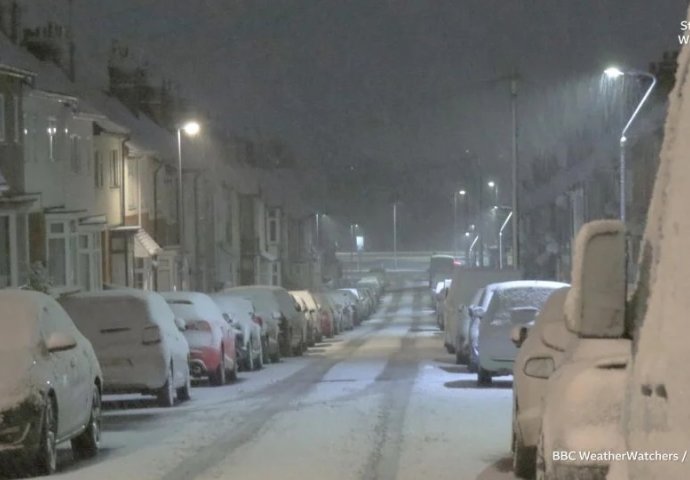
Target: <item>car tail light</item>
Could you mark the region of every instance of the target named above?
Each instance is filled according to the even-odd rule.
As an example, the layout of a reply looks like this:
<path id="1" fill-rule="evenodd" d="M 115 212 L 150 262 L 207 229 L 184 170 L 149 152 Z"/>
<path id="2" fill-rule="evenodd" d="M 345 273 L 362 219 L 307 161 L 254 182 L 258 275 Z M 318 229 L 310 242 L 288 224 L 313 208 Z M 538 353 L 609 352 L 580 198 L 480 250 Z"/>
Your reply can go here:
<path id="1" fill-rule="evenodd" d="M 252 319 L 253 321 L 260 326 L 263 326 L 263 320 L 260 316 L 254 315 L 253 314 Z"/>
<path id="2" fill-rule="evenodd" d="M 161 342 L 161 333 L 159 327 L 154 325 L 155 326 L 148 326 L 143 329 L 142 340 L 143 345 L 150 345 L 157 344 Z"/>

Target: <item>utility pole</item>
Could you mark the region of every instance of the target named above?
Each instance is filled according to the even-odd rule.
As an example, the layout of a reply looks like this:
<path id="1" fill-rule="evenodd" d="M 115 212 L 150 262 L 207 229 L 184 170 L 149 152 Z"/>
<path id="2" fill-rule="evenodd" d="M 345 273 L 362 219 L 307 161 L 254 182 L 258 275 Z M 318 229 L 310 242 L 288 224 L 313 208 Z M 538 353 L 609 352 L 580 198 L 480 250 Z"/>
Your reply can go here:
<path id="1" fill-rule="evenodd" d="M 519 139 L 517 102 L 518 98 L 518 75 L 516 71 L 511 80 L 511 97 L 513 126 L 512 171 L 512 231 L 512 247 L 513 253 L 512 258 L 513 268 L 519 268 L 519 219 L 520 219 L 518 199 L 518 191 L 519 187 L 518 182 L 519 177 L 518 162 L 518 137 Z"/>
<path id="2" fill-rule="evenodd" d="M 457 199 L 458 193 L 454 190 L 453 195 L 453 223 L 452 242 L 452 246 L 451 250 L 454 254 L 457 258 Z"/>
<path id="3" fill-rule="evenodd" d="M 394 261 L 395 268 L 397 271 L 398 267 L 397 244 L 397 200 L 393 204 L 393 239 Z"/>

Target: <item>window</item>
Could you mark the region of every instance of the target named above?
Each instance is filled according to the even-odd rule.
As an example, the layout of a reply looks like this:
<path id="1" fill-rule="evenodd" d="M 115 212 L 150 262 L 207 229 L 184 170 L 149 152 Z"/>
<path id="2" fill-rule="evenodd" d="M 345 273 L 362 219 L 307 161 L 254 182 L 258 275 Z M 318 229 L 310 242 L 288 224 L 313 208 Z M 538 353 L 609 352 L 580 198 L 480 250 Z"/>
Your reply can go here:
<path id="1" fill-rule="evenodd" d="M 50 222 L 48 228 L 48 272 L 53 285 L 58 286 L 70 286 L 75 285 L 78 281 L 78 269 L 76 221 L 72 220 L 68 221 L 58 221 Z"/>
<path id="2" fill-rule="evenodd" d="M 14 95 L 13 98 L 14 127 L 14 143 L 20 143 L 21 137 L 20 131 L 21 127 L 20 116 L 20 100 L 18 95 Z"/>
<path id="3" fill-rule="evenodd" d="M 2 94 L 0 94 L 0 141 L 4 142 L 6 139 L 6 113 L 5 96 Z"/>
<path id="4" fill-rule="evenodd" d="M 280 274 L 279 263 L 275 261 L 272 265 L 272 285 L 279 285 L 280 283 Z"/>
<path id="5" fill-rule="evenodd" d="M 69 137 L 70 153 L 70 162 L 72 171 L 77 174 L 81 173 L 82 164 L 80 156 L 80 139 L 77 135 L 73 135 Z"/>
<path id="6" fill-rule="evenodd" d="M 127 172 L 128 180 L 126 188 L 127 192 L 128 202 L 128 210 L 135 210 L 137 207 L 138 194 L 137 177 L 137 160 L 134 158 L 127 158 Z"/>
<path id="7" fill-rule="evenodd" d="M 278 214 L 277 209 L 270 209 L 268 215 L 268 243 L 275 244 L 279 242 L 279 231 Z"/>
<path id="8" fill-rule="evenodd" d="M 114 188 L 120 187 L 121 180 L 120 167 L 120 161 L 118 153 L 118 150 L 114 149 L 111 151 L 110 162 L 110 186 Z"/>
<path id="9" fill-rule="evenodd" d="M 11 263 L 10 222 L 10 217 L 6 215 L 2 215 L 0 218 L 0 288 L 4 288 L 11 285 L 12 269 Z"/>
<path id="10" fill-rule="evenodd" d="M 85 290 L 95 290 L 100 289 L 102 282 L 101 263 L 102 259 L 101 244 L 101 236 L 100 232 L 87 232 L 79 234 L 78 244 L 79 266 L 79 273 L 78 282 L 79 286 Z"/>
<path id="11" fill-rule="evenodd" d="M 96 151 L 94 154 L 94 180 L 96 188 L 102 188 L 104 184 L 104 172 L 102 156 L 100 151 Z"/>

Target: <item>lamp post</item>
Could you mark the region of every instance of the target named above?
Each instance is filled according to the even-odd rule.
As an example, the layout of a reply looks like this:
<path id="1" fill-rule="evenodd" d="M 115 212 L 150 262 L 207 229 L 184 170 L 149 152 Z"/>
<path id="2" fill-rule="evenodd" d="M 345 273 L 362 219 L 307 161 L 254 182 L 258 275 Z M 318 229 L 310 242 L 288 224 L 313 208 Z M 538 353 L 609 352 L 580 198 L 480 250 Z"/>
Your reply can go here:
<path id="1" fill-rule="evenodd" d="M 463 200 L 466 195 L 466 191 L 464 189 L 457 192 L 454 192 L 453 197 L 454 210 L 453 211 L 453 223 L 452 246 L 452 250 L 457 258 L 457 252 L 458 248 L 457 243 L 457 232 L 458 230 L 457 225 L 457 206 L 458 194 Z"/>
<path id="2" fill-rule="evenodd" d="M 499 202 L 498 197 L 498 187 L 495 181 L 489 181 L 487 184 L 488 187 L 494 191 L 494 195 L 495 199 L 494 205 L 498 205 Z"/>
<path id="3" fill-rule="evenodd" d="M 398 268 L 397 244 L 397 201 L 393 203 L 393 236 L 394 264 L 396 271 Z"/>
<path id="4" fill-rule="evenodd" d="M 619 182 L 620 196 L 620 220 L 626 222 L 626 155 L 627 133 L 629 129 L 656 86 L 657 80 L 656 76 L 647 72 L 635 70 L 623 71 L 615 67 L 610 67 L 603 73 L 610 79 L 616 79 L 627 75 L 651 79 L 651 83 L 649 87 L 623 129 L 620 140 Z"/>
<path id="5" fill-rule="evenodd" d="M 196 136 L 200 130 L 200 124 L 194 121 L 189 121 L 177 128 L 177 142 L 178 164 L 178 232 L 181 256 L 183 256 L 185 252 L 184 229 L 183 189 L 182 153 L 182 132 L 189 136 Z"/>

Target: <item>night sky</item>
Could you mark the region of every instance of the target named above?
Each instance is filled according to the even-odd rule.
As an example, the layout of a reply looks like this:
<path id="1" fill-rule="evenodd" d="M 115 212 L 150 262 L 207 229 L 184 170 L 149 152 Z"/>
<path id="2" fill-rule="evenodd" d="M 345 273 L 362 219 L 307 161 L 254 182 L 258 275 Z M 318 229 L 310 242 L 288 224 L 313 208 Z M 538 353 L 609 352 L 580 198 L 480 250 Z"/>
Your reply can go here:
<path id="1" fill-rule="evenodd" d="M 595 77 L 610 63 L 645 69 L 666 50 L 677 49 L 681 21 L 686 15 L 688 0 L 301 0 L 212 0 L 190 2 L 174 0 L 74 0 L 79 55 L 103 63 L 112 38 L 128 43 L 161 74 L 178 80 L 182 91 L 239 135 L 283 138 L 298 154 L 302 166 L 327 178 L 314 191 L 316 202 L 343 223 L 360 222 L 374 235 L 390 229 L 390 201 L 396 194 L 401 201 L 401 243 L 414 247 L 442 248 L 451 211 L 451 190 L 468 182 L 466 166 L 467 151 L 480 158 L 488 175 L 504 186 L 505 202 L 509 199 L 511 130 L 509 84 L 502 79 L 515 70 L 522 76 L 520 105 L 526 136 L 520 150 L 524 158 L 542 141 L 537 134 L 529 137 L 530 122 L 544 92 L 566 83 Z M 325 189 L 335 193 L 326 198 L 318 192 Z M 31 1 L 55 5 L 58 0 Z M 388 238 L 379 237 L 383 247 Z"/>

